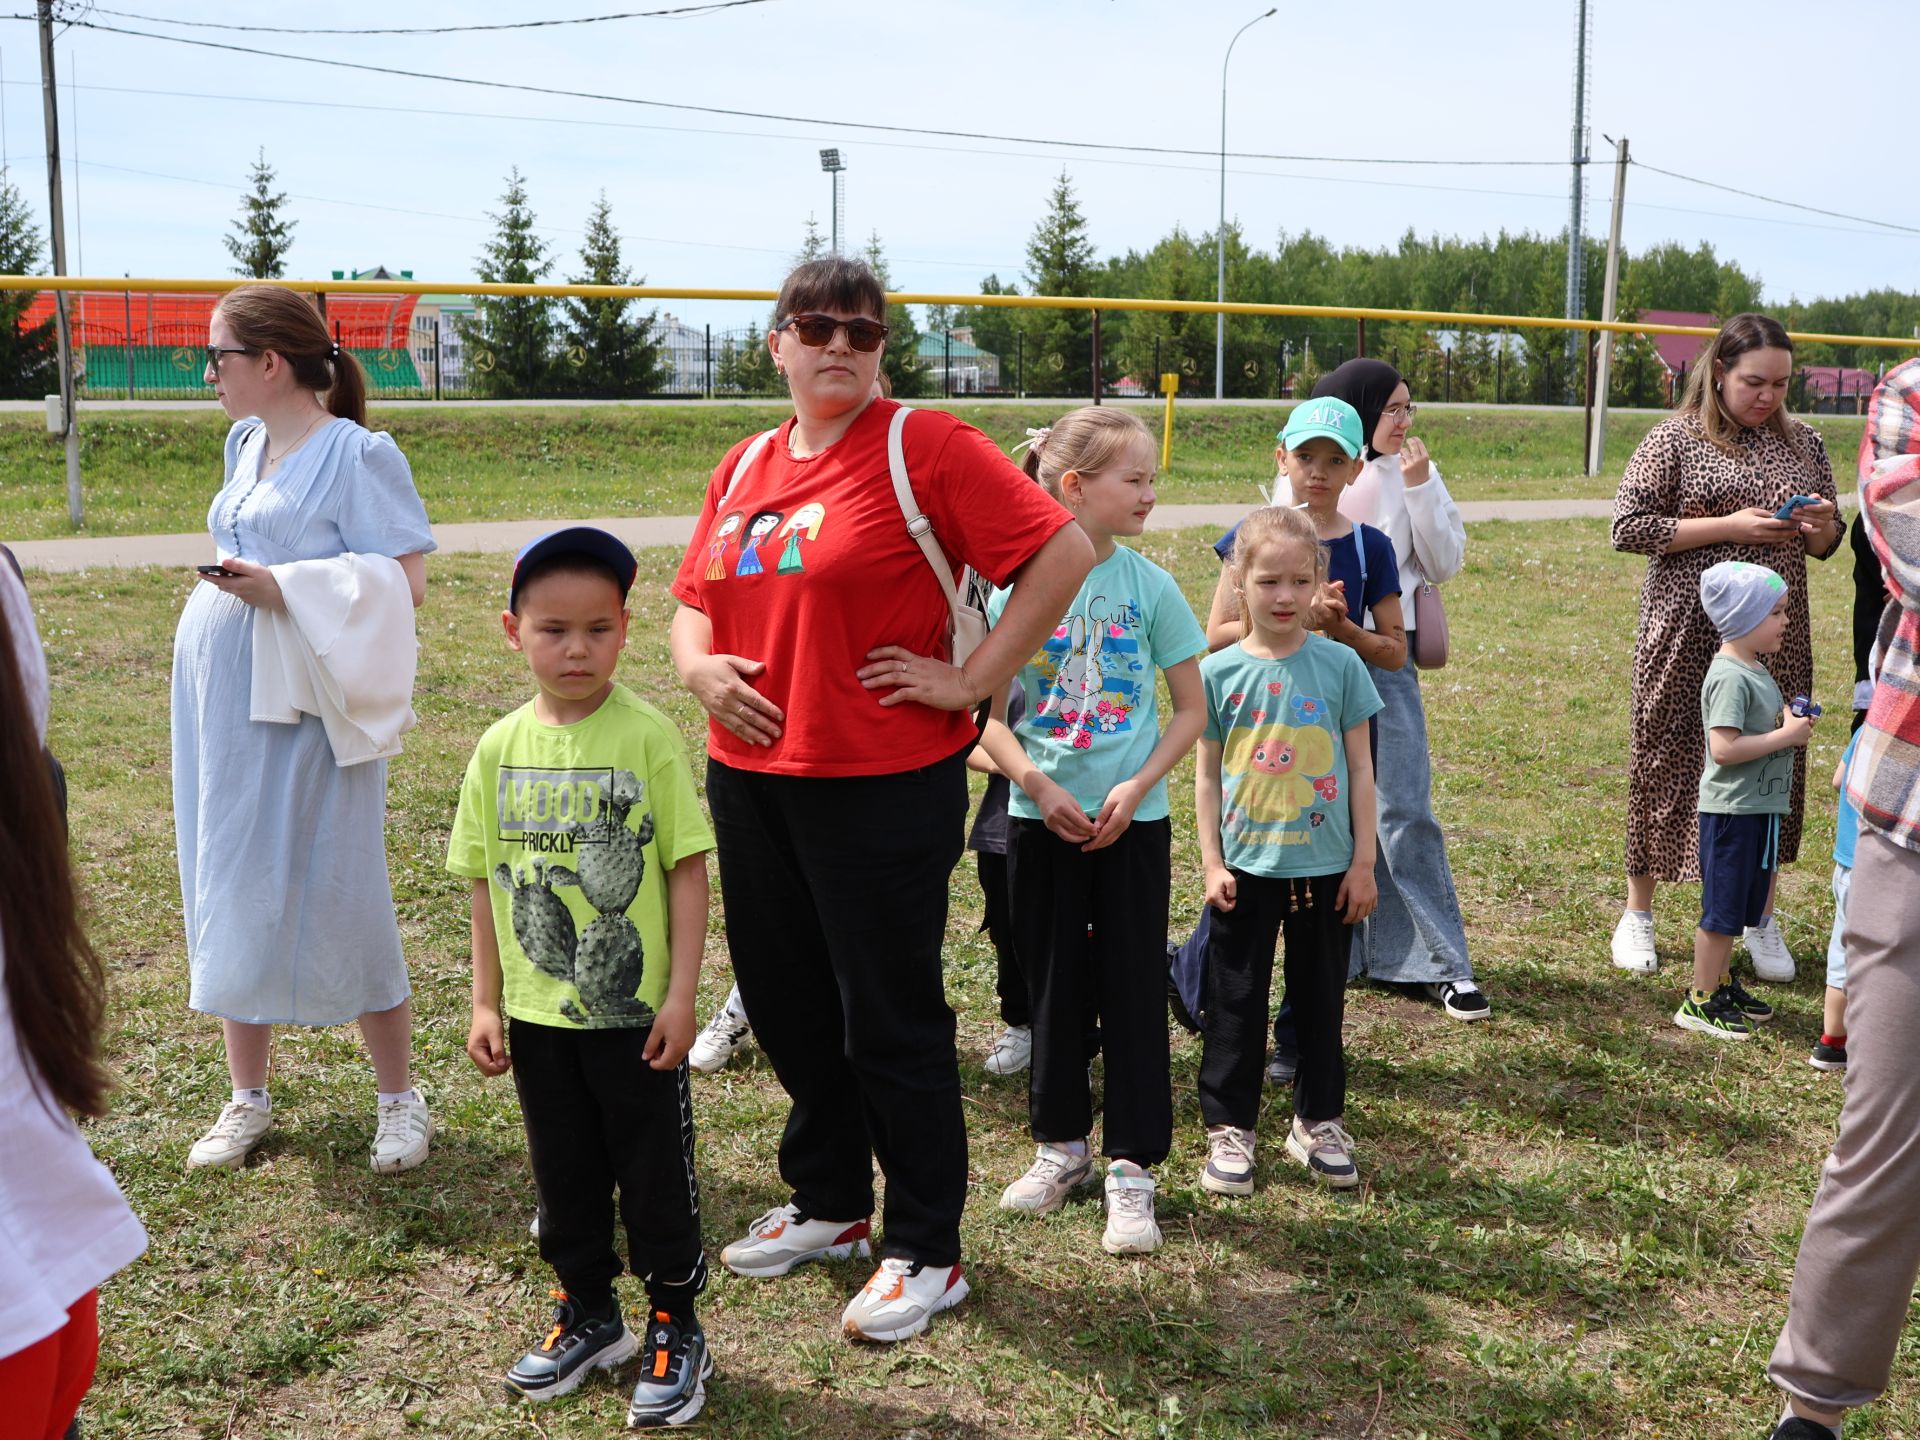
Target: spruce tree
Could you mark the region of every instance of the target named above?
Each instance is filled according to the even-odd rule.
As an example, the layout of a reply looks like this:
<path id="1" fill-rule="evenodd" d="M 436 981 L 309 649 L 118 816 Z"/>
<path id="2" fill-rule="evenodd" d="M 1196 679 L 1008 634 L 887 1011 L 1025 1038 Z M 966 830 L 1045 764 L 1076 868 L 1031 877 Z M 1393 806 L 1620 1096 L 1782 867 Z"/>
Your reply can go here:
<path id="1" fill-rule="evenodd" d="M 282 207 L 289 196 L 273 191 L 275 172 L 265 161 L 263 147 L 250 171 L 251 190 L 242 196 L 240 213 L 232 223 L 233 233 L 222 238 L 236 264 L 232 273 L 243 277 L 257 279 L 283 278 L 296 222 L 283 217 Z"/>
<path id="2" fill-rule="evenodd" d="M 1045 213 L 1035 227 L 1027 246 L 1027 277 L 1030 294 L 1053 296 L 1084 296 L 1092 294 L 1094 248 L 1067 173 L 1063 170 L 1053 186 Z M 1088 396 L 1091 389 L 1091 312 L 1076 309 L 1041 311 L 1028 335 L 1027 388 L 1034 393 Z"/>
<path id="3" fill-rule="evenodd" d="M 568 388 L 583 394 L 606 397 L 644 395 L 658 389 L 663 378 L 657 345 L 652 338 L 658 313 L 628 314 L 636 302 L 628 297 L 571 297 L 562 303 L 566 369 L 563 378 Z M 622 260 L 620 238 L 611 221 L 609 203 L 603 190 L 590 216 L 580 254 L 582 273 L 571 277 L 571 284 L 622 285 L 636 284 Z"/>
<path id="4" fill-rule="evenodd" d="M 455 320 L 469 354 L 474 389 L 495 398 L 522 398 L 543 394 L 547 390 L 556 338 L 556 327 L 551 301 L 543 296 L 475 296 L 474 316 Z M 523 178 L 516 166 L 510 170 L 500 213 L 489 212 L 497 227 L 475 263 L 479 280 L 495 283 L 540 283 L 554 267 L 545 242 L 537 233 Z"/>
<path id="5" fill-rule="evenodd" d="M 38 399 L 58 387 L 57 342 L 53 317 L 27 327 L 21 321 L 36 295 L 25 291 L 0 291 L 0 398 Z M 23 197 L 5 169 L 0 169 L 0 274 L 23 275 L 39 273 L 42 240 Z"/>
<path id="6" fill-rule="evenodd" d="M 826 255 L 829 250 L 828 243 L 822 235 L 815 216 L 810 213 L 807 219 L 805 233 L 801 248 L 794 258 L 795 265 L 820 258 Z"/>
<path id="7" fill-rule="evenodd" d="M 883 320 L 889 327 L 883 359 L 883 369 L 891 384 L 893 396 L 900 399 L 915 398 L 927 392 L 928 377 L 918 358 L 919 332 L 910 307 L 891 303 Z M 893 285 L 879 234 L 876 229 L 871 234 L 863 256 L 879 279 L 884 290 L 891 292 Z"/>

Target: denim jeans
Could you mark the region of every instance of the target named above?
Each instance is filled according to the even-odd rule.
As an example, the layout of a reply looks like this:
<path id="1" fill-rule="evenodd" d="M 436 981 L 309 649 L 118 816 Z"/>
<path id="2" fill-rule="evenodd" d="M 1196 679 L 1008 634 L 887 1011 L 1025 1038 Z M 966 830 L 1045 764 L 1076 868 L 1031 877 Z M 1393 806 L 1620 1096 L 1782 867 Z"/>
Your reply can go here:
<path id="1" fill-rule="evenodd" d="M 1417 669 L 1410 659 L 1398 672 L 1367 667 L 1386 707 L 1379 713 L 1376 773 L 1378 832 L 1376 874 L 1379 896 L 1376 912 L 1356 930 L 1350 973 L 1383 982 L 1414 983 L 1473 979 L 1463 924 L 1442 833 L 1432 814 L 1428 738 Z"/>

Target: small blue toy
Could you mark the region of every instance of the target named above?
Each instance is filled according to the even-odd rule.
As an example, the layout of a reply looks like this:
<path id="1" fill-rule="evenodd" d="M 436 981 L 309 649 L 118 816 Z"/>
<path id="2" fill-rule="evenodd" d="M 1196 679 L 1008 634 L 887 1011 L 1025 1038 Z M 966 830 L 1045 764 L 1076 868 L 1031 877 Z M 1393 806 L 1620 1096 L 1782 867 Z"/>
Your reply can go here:
<path id="1" fill-rule="evenodd" d="M 1818 718 L 1824 712 L 1818 702 L 1811 699 L 1807 694 L 1797 694 L 1789 703 L 1788 709 L 1795 717 L 1811 717 Z"/>

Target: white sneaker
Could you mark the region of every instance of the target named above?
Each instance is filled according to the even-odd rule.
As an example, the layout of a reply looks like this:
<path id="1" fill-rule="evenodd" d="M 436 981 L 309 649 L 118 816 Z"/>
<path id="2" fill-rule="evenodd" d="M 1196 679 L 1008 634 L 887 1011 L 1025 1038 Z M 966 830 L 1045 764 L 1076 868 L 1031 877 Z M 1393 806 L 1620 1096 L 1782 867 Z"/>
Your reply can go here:
<path id="1" fill-rule="evenodd" d="M 1133 1162 L 1118 1160 L 1110 1164 L 1104 1187 L 1107 1221 L 1102 1243 L 1106 1252 L 1113 1255 L 1151 1254 L 1162 1245 L 1162 1234 L 1157 1224 L 1154 1211 L 1155 1182 L 1150 1174 Z"/>
<path id="2" fill-rule="evenodd" d="M 435 1128 L 424 1099 L 416 1089 L 410 1097 L 379 1104 L 376 1131 L 370 1154 L 371 1168 L 378 1173 L 399 1173 L 416 1167 L 427 1159 Z"/>
<path id="3" fill-rule="evenodd" d="M 1660 960 L 1656 950 L 1653 918 L 1650 912 L 1625 910 L 1617 924 L 1611 940 L 1612 963 L 1619 968 L 1637 974 L 1657 974 L 1660 968 Z"/>
<path id="4" fill-rule="evenodd" d="M 1761 925 L 1746 927 L 1743 936 L 1748 955 L 1758 980 L 1776 983 L 1790 983 L 1795 979 L 1796 967 L 1794 958 L 1788 949 L 1778 927 L 1776 916 L 1770 914 L 1763 918 Z"/>
<path id="5" fill-rule="evenodd" d="M 186 1163 L 188 1168 L 239 1168 L 253 1148 L 264 1138 L 272 1123 L 271 1113 L 245 1102 L 231 1102 L 224 1106 L 213 1126 L 191 1147 Z"/>
<path id="6" fill-rule="evenodd" d="M 1031 1061 L 1032 1047 L 1031 1026 L 1009 1026 L 998 1037 L 983 1063 L 988 1073 L 996 1075 L 1012 1075 L 1027 1069 Z"/>
<path id="7" fill-rule="evenodd" d="M 908 1339 L 924 1330 L 933 1315 L 958 1305 L 970 1291 L 959 1264 L 948 1267 L 929 1266 L 900 1257 L 887 1257 L 842 1313 L 843 1331 L 848 1338 L 886 1343 Z"/>
<path id="8" fill-rule="evenodd" d="M 1093 1162 L 1089 1146 L 1082 1140 L 1079 1154 L 1062 1146 L 1045 1143 L 1037 1145 L 1034 1161 L 1022 1177 L 1005 1188 L 999 1202 L 1000 1208 L 1034 1214 L 1046 1214 L 1061 1208 L 1073 1190 L 1091 1179 Z"/>
<path id="9" fill-rule="evenodd" d="M 1254 1130 L 1225 1125 L 1208 1128 L 1209 1160 L 1202 1172 L 1201 1184 L 1208 1192 L 1225 1195 L 1246 1195 L 1254 1192 L 1255 1150 L 1255 1134 Z"/>
<path id="10" fill-rule="evenodd" d="M 696 1037 L 688 1053 L 688 1063 L 693 1070 L 710 1073 L 725 1067 L 735 1054 L 752 1045 L 751 1031 L 739 990 L 735 985 L 721 1009 L 716 1011 Z"/>
<path id="11" fill-rule="evenodd" d="M 792 1203 L 770 1209 L 751 1223 L 746 1236 L 722 1249 L 721 1260 L 736 1275 L 765 1278 L 783 1275 L 802 1263 L 819 1260 L 869 1256 L 870 1220 L 823 1220 L 804 1217 Z"/>

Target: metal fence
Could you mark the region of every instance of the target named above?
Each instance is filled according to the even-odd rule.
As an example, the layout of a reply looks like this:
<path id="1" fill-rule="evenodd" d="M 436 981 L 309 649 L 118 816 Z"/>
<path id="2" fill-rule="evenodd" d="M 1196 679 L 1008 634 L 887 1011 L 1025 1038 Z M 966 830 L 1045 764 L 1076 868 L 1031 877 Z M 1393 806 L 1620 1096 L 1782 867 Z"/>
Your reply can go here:
<path id="1" fill-rule="evenodd" d="M 389 292 L 328 290 L 315 297 L 339 343 L 360 361 L 375 397 L 421 399 L 618 399 L 777 398 L 785 393 L 766 348 L 764 299 L 746 292 L 682 292 L 690 297 L 751 303 L 762 323 L 720 327 L 690 324 L 634 295 L 587 295 L 595 303 L 625 305 L 624 343 L 612 352 L 570 336 L 557 287 L 527 287 L 480 303 L 519 307 L 517 326 L 478 309 L 472 297 L 442 294 L 451 287 L 418 286 Z M 1014 307 L 971 306 L 973 324 L 919 330 L 897 304 L 886 369 L 901 398 L 1124 398 L 1157 395 L 1164 375 L 1177 375 L 1182 396 L 1204 399 L 1215 391 L 1214 323 L 1199 303 L 1080 300 L 1051 308 L 1029 296 Z M 1373 354 L 1396 365 L 1421 400 L 1487 403 L 1578 403 L 1592 396 L 1592 339 L 1551 329 L 1552 320 L 1368 311 L 1337 319 L 1318 307 L 1263 306 L 1228 315 L 1223 391 L 1228 397 L 1283 400 L 1307 394 L 1319 375 L 1356 355 Z M 86 399 L 202 397 L 207 324 L 221 291 L 150 280 L 151 289 L 103 290 L 68 281 L 76 376 Z M 1620 326 L 1611 371 L 1609 403 L 1658 407 L 1672 404 L 1686 380 L 1686 362 L 1672 370 L 1650 336 Z M 1813 366 L 1797 372 L 1789 402 L 1797 409 L 1849 414 L 1863 409 L 1881 369 Z M 53 296 L 35 292 L 19 322 L 27 328 L 52 318 Z M 487 336 L 544 336 L 521 343 Z M 947 302 L 972 297 L 910 297 Z"/>

